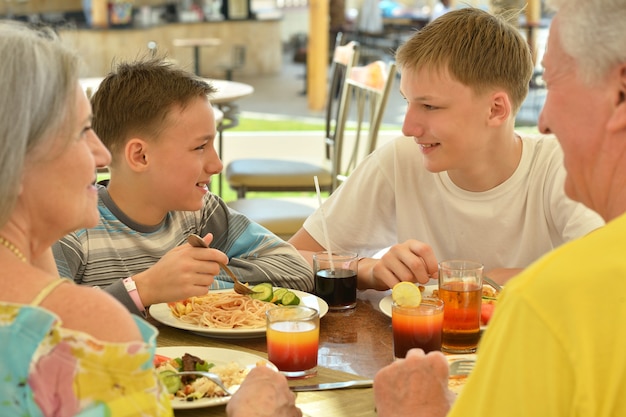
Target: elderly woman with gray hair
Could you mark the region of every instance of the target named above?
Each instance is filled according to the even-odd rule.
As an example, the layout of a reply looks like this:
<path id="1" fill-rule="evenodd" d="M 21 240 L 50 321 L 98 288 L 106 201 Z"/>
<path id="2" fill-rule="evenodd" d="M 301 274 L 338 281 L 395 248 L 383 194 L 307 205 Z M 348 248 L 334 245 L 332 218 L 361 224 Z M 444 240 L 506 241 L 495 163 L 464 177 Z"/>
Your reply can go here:
<path id="1" fill-rule="evenodd" d="M 0 381 L 0 416 L 67 416 L 173 416 L 168 395 L 155 373 L 153 359 L 156 342 L 156 329 L 128 311 L 107 293 L 91 287 L 79 286 L 56 275 L 50 246 L 58 239 L 76 229 L 95 225 L 99 215 L 97 209 L 96 168 L 109 164 L 110 155 L 91 128 L 91 106 L 78 82 L 79 60 L 50 30 L 35 30 L 16 22 L 0 21 L 0 119 L 0 284 Z M 301 416 L 283 375 L 261 366 L 251 371 L 236 397 L 249 397 L 255 392 L 276 400 L 261 412 L 249 413 L 243 400 L 234 399 L 229 415 L 249 415 Z"/>

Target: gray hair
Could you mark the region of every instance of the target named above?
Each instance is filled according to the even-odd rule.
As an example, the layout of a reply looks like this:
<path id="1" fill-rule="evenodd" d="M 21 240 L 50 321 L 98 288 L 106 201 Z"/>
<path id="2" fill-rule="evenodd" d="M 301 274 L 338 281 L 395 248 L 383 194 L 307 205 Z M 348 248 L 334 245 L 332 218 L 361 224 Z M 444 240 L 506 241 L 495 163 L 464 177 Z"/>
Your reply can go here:
<path id="1" fill-rule="evenodd" d="M 581 77 L 590 84 L 600 80 L 615 65 L 626 62 L 626 0 L 547 0 L 547 6 L 554 10 L 558 10 L 560 39 L 564 49 L 578 64 Z"/>
<path id="2" fill-rule="evenodd" d="M 74 97 L 77 86 L 79 63 L 77 55 L 62 44 L 57 35 L 49 29 L 33 29 L 21 23 L 9 21 L 0 21 L 0 93 L 0 179 L 0 226 L 5 224 L 16 202 L 22 177 L 26 157 L 34 149 L 51 138 L 52 134 L 60 131 L 64 126 L 64 121 L 73 114 L 68 105 Z"/>

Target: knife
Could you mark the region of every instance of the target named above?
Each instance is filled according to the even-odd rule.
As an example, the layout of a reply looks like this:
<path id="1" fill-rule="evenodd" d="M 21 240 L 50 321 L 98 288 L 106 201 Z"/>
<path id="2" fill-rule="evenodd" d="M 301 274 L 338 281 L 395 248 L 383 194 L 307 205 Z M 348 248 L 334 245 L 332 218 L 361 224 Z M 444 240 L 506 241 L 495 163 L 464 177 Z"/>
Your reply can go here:
<path id="1" fill-rule="evenodd" d="M 373 386 L 373 380 L 369 379 L 370 380 L 358 380 L 339 382 L 324 383 L 311 385 L 290 386 L 290 390 L 296 392 L 330 390 L 348 388 L 369 388 Z"/>

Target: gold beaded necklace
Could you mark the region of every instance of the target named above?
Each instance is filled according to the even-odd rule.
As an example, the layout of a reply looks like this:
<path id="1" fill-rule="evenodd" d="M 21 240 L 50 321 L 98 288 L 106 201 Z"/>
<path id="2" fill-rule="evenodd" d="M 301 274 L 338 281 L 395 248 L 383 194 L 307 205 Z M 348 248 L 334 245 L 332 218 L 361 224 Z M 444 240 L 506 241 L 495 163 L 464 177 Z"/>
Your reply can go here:
<path id="1" fill-rule="evenodd" d="M 26 256 L 10 241 L 1 236 L 0 237 L 0 244 L 1 244 L 11 251 L 19 260 L 23 262 L 27 262 Z"/>

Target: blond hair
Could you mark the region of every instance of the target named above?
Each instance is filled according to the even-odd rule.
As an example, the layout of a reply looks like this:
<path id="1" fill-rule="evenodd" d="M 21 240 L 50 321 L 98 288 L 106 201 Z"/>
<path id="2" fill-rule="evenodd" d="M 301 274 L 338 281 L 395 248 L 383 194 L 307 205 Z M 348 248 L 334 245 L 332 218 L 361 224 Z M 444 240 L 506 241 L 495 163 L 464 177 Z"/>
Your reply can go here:
<path id="1" fill-rule="evenodd" d="M 415 71 L 425 67 L 435 71 L 446 71 L 455 79 L 480 94 L 494 88 L 504 89 L 509 95 L 513 109 L 513 113 L 517 113 L 528 93 L 529 84 L 533 71 L 532 56 L 528 45 L 517 29 L 501 18 L 479 9 L 469 7 L 448 12 L 432 22 L 412 36 L 396 53 L 396 60 L 400 70 L 410 70 Z"/>

